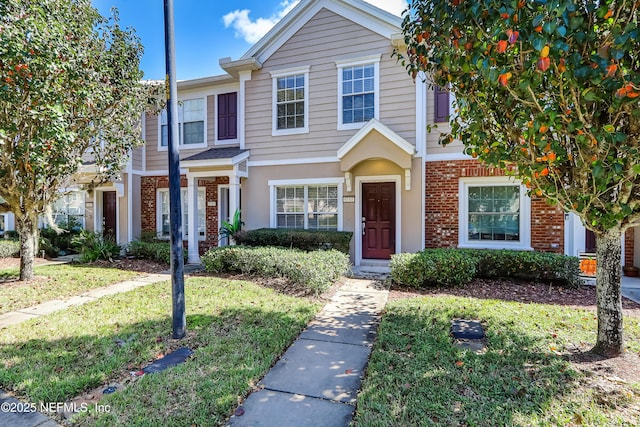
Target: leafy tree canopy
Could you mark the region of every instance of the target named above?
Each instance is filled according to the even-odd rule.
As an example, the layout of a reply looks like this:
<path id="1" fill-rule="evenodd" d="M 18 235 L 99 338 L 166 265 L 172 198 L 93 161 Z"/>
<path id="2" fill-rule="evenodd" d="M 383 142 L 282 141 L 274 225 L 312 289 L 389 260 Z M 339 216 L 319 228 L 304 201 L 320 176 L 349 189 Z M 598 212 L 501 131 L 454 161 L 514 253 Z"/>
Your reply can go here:
<path id="1" fill-rule="evenodd" d="M 442 136 L 445 143 L 459 139 L 465 144 L 466 153 L 519 175 L 533 193 L 559 203 L 567 210 L 576 212 L 590 229 L 602 233 L 613 227 L 624 229 L 640 221 L 640 108 L 640 30 L 638 26 L 638 1 L 524 0 L 455 0 L 439 1 L 413 0 L 404 18 L 403 27 L 408 51 L 400 55 L 409 72 L 416 78 L 422 70 L 436 85 L 450 87 L 457 97 L 457 112 L 451 123 L 451 133 Z"/>
<path id="2" fill-rule="evenodd" d="M 61 195 L 60 188 L 68 185 L 83 163 L 96 164 L 97 180 L 103 180 L 119 171 L 130 149 L 140 143 L 140 117 L 149 98 L 150 86 L 139 83 L 142 76 L 139 65 L 143 49 L 133 30 L 124 30 L 119 26 L 117 12 L 110 18 L 104 18 L 92 7 L 89 0 L 0 0 L 0 197 L 5 200 L 2 206 L 14 212 L 22 241 L 21 253 L 34 251 L 37 233 L 37 217 Z M 21 278 L 29 278 L 29 266 L 24 263 L 30 255 L 23 255 Z"/>

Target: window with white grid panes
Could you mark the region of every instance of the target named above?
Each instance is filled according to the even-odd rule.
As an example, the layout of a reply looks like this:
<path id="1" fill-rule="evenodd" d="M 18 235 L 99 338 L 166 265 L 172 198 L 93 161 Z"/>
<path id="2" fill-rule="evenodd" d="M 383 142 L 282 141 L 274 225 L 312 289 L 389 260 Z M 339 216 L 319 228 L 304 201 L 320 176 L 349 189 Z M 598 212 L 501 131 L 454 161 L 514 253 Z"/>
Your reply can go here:
<path id="1" fill-rule="evenodd" d="M 157 229 L 158 237 L 163 238 L 170 238 L 170 214 L 169 189 L 162 189 L 158 191 L 158 220 Z M 198 221 L 197 226 L 198 228 L 199 240 L 204 240 L 206 237 L 206 203 L 205 188 L 198 188 Z M 187 239 L 188 233 L 188 190 L 185 188 L 181 190 L 182 229 L 184 230 L 184 234 L 183 238 Z"/>
<path id="2" fill-rule="evenodd" d="M 338 185 L 330 184 L 328 185 L 303 185 L 277 186 L 275 191 L 276 203 L 276 227 L 281 228 L 298 228 L 322 230 L 338 230 Z"/>
<path id="3" fill-rule="evenodd" d="M 305 75 L 303 74 L 289 76 L 277 78 L 276 108 L 277 112 L 276 123 L 277 130 L 301 128 L 305 127 Z"/>
<path id="4" fill-rule="evenodd" d="M 375 116 L 375 68 L 372 63 L 367 65 L 356 65 L 342 68 L 342 123 L 346 124 L 362 122 L 366 122 Z"/>

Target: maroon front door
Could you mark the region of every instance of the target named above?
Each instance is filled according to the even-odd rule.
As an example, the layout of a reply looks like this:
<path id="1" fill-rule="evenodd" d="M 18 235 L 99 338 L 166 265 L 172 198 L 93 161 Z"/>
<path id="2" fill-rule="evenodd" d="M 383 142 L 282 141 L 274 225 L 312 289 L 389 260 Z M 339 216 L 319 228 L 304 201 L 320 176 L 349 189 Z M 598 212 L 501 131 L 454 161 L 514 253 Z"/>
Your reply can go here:
<path id="1" fill-rule="evenodd" d="M 386 182 L 382 183 L 362 183 L 363 202 L 362 209 L 362 258 L 367 259 L 389 259 L 392 254 L 395 253 L 395 183 L 391 182 Z"/>
<path id="2" fill-rule="evenodd" d="M 116 234 L 116 191 L 110 191 L 108 192 L 103 192 L 103 219 L 103 235 L 106 236 L 108 235 L 115 238 Z"/>

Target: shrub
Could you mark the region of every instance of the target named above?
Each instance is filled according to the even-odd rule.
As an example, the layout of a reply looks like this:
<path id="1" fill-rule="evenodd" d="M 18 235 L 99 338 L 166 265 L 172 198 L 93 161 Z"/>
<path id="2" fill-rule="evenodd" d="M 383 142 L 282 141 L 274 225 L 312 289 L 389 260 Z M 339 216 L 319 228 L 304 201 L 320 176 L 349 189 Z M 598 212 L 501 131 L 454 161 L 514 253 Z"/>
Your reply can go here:
<path id="1" fill-rule="evenodd" d="M 283 229 L 263 228 L 252 230 L 239 232 L 234 235 L 234 238 L 239 245 L 252 246 L 275 246 L 279 247 L 300 249 L 305 251 L 326 250 L 333 249 L 341 252 L 347 254 L 349 253 L 349 244 L 353 233 L 341 231 L 310 230 L 292 229 Z"/>
<path id="2" fill-rule="evenodd" d="M 5 239 L 0 241 L 0 258 L 7 257 L 14 257 L 19 255 L 20 251 L 20 244 L 18 241 Z"/>
<path id="3" fill-rule="evenodd" d="M 393 255 L 390 263 L 392 279 L 398 283 L 414 287 L 439 286 L 449 287 L 467 284 L 475 277 L 476 269 L 476 264 L 475 260 L 458 251 L 450 249 L 428 249 L 414 254 L 401 254 Z"/>
<path id="4" fill-rule="evenodd" d="M 393 256 L 390 263 L 392 279 L 396 282 L 407 286 L 420 287 L 433 285 L 438 286 L 449 286 L 466 284 L 476 277 L 485 278 L 508 278 L 521 280 L 548 281 L 564 285 L 576 286 L 581 283 L 578 258 L 550 253 L 526 251 L 502 250 L 438 249 L 427 249 L 414 254 L 398 254 Z"/>
<path id="5" fill-rule="evenodd" d="M 74 244 L 74 240 L 83 231 L 77 220 L 71 219 L 70 221 L 61 223 L 57 226 L 63 230 L 60 234 L 48 227 L 41 228 L 39 232 L 39 246 L 40 250 L 44 250 L 47 256 L 51 257 L 55 257 L 69 253 L 74 253 L 79 251 L 79 247 Z"/>
<path id="6" fill-rule="evenodd" d="M 347 255 L 335 250 L 305 252 L 300 250 L 271 247 L 258 247 L 226 246 L 211 249 L 201 258 L 206 270 L 210 272 L 235 272 L 267 278 L 283 278 L 291 285 L 298 289 L 317 294 L 325 290 L 343 274 L 347 272 L 349 267 L 349 260 Z"/>
<path id="7" fill-rule="evenodd" d="M 483 278 L 510 278 L 523 280 L 544 281 L 549 281 L 571 286 L 578 286 L 581 282 L 578 258 L 559 254 L 530 251 L 502 250 L 473 250 L 469 249 L 461 251 L 476 260 L 477 276 Z"/>
<path id="8" fill-rule="evenodd" d="M 104 236 L 100 233 L 86 231 L 82 231 L 79 235 L 74 237 L 72 243 L 79 248 L 82 262 L 93 262 L 99 259 L 110 260 L 119 255 L 121 248 L 116 242 L 114 238 L 110 235 Z"/>
<path id="9" fill-rule="evenodd" d="M 129 244 L 127 253 L 137 258 L 152 260 L 165 263 L 170 265 L 171 259 L 171 249 L 170 242 L 166 241 L 155 240 L 147 241 L 140 240 L 136 241 L 133 241 Z M 183 253 L 185 261 L 189 255 L 185 249 Z"/>

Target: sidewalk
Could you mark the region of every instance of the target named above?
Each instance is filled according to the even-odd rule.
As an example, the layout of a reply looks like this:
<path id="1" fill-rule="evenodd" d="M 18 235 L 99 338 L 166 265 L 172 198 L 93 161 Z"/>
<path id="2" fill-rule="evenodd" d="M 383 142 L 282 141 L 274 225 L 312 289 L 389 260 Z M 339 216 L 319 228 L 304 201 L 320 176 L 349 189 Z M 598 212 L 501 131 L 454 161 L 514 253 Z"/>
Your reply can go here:
<path id="1" fill-rule="evenodd" d="M 382 311 L 386 303 L 389 290 L 376 281 L 364 279 L 348 279 L 346 283 L 301 334 L 259 384 L 262 389 L 251 394 L 244 403 L 228 421 L 227 426 L 280 426 L 331 427 L 348 426 L 352 419 L 355 408 L 356 397 L 362 381 Z"/>
<path id="2" fill-rule="evenodd" d="M 104 296 L 125 292 L 150 284 L 170 280 L 166 273 L 150 274 L 108 286 L 94 289 L 84 293 L 61 300 L 52 300 L 30 307 L 6 313 L 0 316 L 0 330 L 10 325 L 45 315 L 74 306 L 81 305 Z M 35 412 L 36 408 L 9 395 L 0 388 L 0 425 L 16 427 L 55 427 L 60 425 L 40 412 Z M 47 264 L 63 264 L 69 261 L 60 260 Z"/>
<path id="3" fill-rule="evenodd" d="M 111 295 L 132 290 L 142 286 L 171 279 L 165 274 L 150 274 L 126 281 L 107 286 L 94 289 L 81 294 L 64 299 L 52 300 L 33 306 L 6 313 L 0 315 L 0 329 L 27 320 L 45 315 L 74 306 L 81 305 L 107 295 Z"/>

